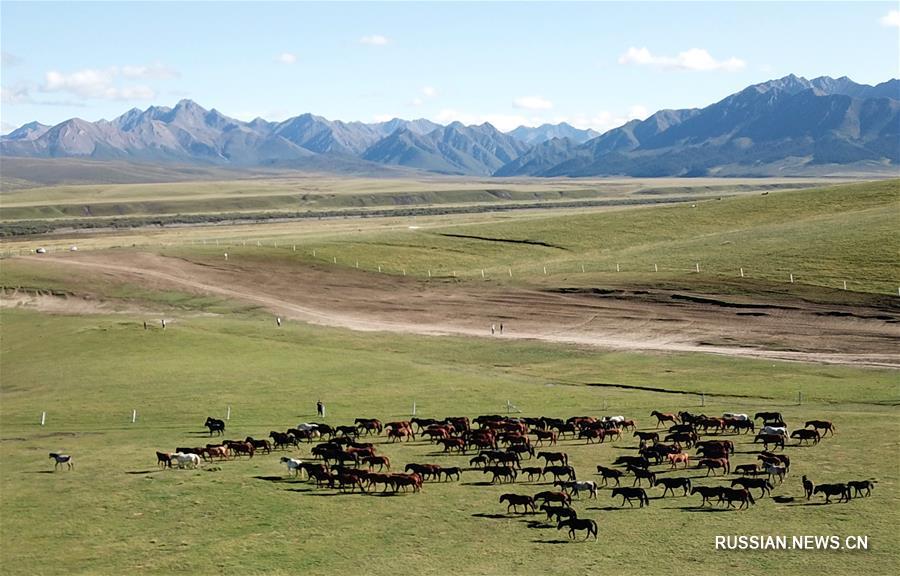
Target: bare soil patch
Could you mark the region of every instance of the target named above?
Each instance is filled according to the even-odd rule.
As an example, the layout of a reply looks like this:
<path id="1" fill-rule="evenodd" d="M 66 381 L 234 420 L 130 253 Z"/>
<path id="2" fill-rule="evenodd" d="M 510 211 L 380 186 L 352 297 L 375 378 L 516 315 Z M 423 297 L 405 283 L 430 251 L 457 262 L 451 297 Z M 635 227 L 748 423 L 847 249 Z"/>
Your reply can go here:
<path id="1" fill-rule="evenodd" d="M 93 252 L 51 257 L 27 257 L 54 265 L 82 267 L 150 287 L 217 295 L 260 305 L 283 317 L 321 325 L 368 331 L 384 331 L 428 335 L 458 335 L 558 342 L 620 350 L 668 352 L 702 352 L 738 356 L 827 363 L 900 367 L 900 309 L 812 303 L 802 300 L 774 303 L 713 294 L 694 294 L 665 290 L 545 290 L 446 280 L 431 281 L 322 265 L 303 265 L 293 262 L 234 261 L 209 264 L 144 253 Z"/>

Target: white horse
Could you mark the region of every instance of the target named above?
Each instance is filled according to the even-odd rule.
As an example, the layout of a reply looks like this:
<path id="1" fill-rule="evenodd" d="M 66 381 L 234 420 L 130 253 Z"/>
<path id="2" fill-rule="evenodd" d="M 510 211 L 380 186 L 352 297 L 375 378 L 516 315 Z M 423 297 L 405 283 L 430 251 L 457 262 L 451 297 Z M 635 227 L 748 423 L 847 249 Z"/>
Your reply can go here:
<path id="1" fill-rule="evenodd" d="M 303 467 L 303 461 L 298 459 L 286 457 L 281 457 L 280 461 L 285 464 L 286 464 L 288 472 L 295 477 L 302 471 Z"/>
<path id="2" fill-rule="evenodd" d="M 786 427 L 766 426 L 760 430 L 759 434 L 767 434 L 787 436 L 787 431 Z"/>
<path id="3" fill-rule="evenodd" d="M 65 464 L 69 470 L 74 469 L 74 464 L 70 455 L 54 453 L 49 453 L 49 457 L 55 460 L 54 470 L 56 470 L 61 464 Z"/>
<path id="4" fill-rule="evenodd" d="M 305 423 L 300 423 L 296 428 L 297 430 L 304 431 L 312 431 L 317 429 L 319 425 L 311 423 L 307 423 L 303 422 Z"/>
<path id="5" fill-rule="evenodd" d="M 625 421 L 625 417 L 621 415 L 616 415 L 618 416 L 604 416 L 602 419 L 603 422 L 610 422 L 621 423 Z"/>
<path id="6" fill-rule="evenodd" d="M 200 463 L 200 458 L 197 454 L 189 453 L 184 453 L 178 452 L 173 455 L 178 467 L 182 469 L 186 467 L 195 469 L 199 467 Z"/>
<path id="7" fill-rule="evenodd" d="M 749 420 L 749 415 L 742 413 L 733 413 L 727 412 L 723 414 L 723 418 L 736 420 L 740 421 L 744 421 Z"/>
<path id="8" fill-rule="evenodd" d="M 769 480 L 771 480 L 773 476 L 777 476 L 780 482 L 784 483 L 783 482 L 787 471 L 785 466 L 768 465 L 766 467 L 766 471 L 769 477 Z"/>
<path id="9" fill-rule="evenodd" d="M 597 499 L 597 484 L 593 481 L 572 481 L 572 489 L 574 497 L 579 497 L 579 493 L 582 491 L 586 491 L 589 493 L 589 497 L 592 498 Z"/>

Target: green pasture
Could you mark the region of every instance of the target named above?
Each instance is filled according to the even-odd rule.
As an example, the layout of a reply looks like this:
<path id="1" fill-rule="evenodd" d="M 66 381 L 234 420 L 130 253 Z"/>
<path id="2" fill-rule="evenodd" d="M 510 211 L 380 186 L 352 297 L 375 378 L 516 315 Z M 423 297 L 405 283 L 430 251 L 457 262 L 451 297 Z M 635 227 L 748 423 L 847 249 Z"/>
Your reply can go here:
<path id="1" fill-rule="evenodd" d="M 141 315 L 52 315 L 5 308 L 0 316 L 0 542 L 0 560 L 5 574 L 233 573 L 238 574 L 466 574 L 655 573 L 664 565 L 679 573 L 712 574 L 890 574 L 898 565 L 898 380 L 896 371 L 733 359 L 701 355 L 608 353 L 574 347 L 492 339 L 432 338 L 349 332 L 289 323 L 277 330 L 268 314 L 234 308 L 225 315 L 199 315 L 208 302 L 180 302 L 167 329 L 143 329 Z M 662 489 L 652 488 L 649 509 L 621 509 L 604 489 L 598 500 L 575 503 L 580 516 L 598 520 L 600 542 L 571 543 L 541 516 L 507 514 L 497 499 L 506 492 L 534 494 L 550 485 L 489 486 L 481 472 L 463 472 L 461 483 L 427 483 L 421 493 L 385 497 L 343 494 L 289 479 L 276 454 L 203 465 L 200 471 L 156 469 L 154 451 L 207 443 L 203 420 L 232 411 L 227 437 L 262 436 L 314 418 L 314 402 L 324 400 L 330 424 L 350 423 L 354 417 L 408 418 L 414 401 L 419 416 L 503 414 L 508 400 L 526 414 L 555 416 L 623 414 L 652 429 L 650 410 L 733 411 L 782 410 L 792 428 L 811 418 L 834 420 L 838 433 L 814 448 L 787 447 L 792 473 L 774 494 L 796 498 L 779 504 L 766 497 L 749 511 L 700 511 L 698 497 L 657 499 Z M 868 535 L 867 551 L 715 551 L 715 535 Z M 801 501 L 800 475 L 820 483 L 877 477 L 873 497 L 827 506 Z M 592 476 L 595 466 L 634 452 L 636 441 L 627 438 L 611 444 L 588 445 L 568 439 L 561 442 L 583 480 Z M 375 440 L 397 469 L 412 461 L 467 467 L 468 456 L 445 456 L 425 442 L 397 445 Z M 76 470 L 52 473 L 49 451 L 65 451 L 74 455 Z M 752 461 L 747 438 L 740 440 L 733 464 Z M 612 384 L 666 389 L 662 392 L 589 385 Z M 703 476 L 693 469 L 665 474 Z M 307 445 L 290 455 L 308 457 Z M 720 480 L 695 478 L 695 483 L 712 484 Z M 46 426 L 39 426 L 41 411 L 47 411 Z"/>
<path id="2" fill-rule="evenodd" d="M 419 225 L 414 219 L 390 229 L 370 229 L 364 222 L 356 229 L 308 234 L 303 224 L 297 224 L 294 235 L 286 225 L 275 235 L 266 235 L 262 228 L 258 237 L 214 235 L 161 249 L 166 254 L 206 261 L 221 259 L 225 247 L 234 258 L 274 264 L 294 260 L 315 261 L 385 273 L 557 286 L 592 286 L 613 284 L 697 286 L 720 285 L 731 291 L 802 291 L 811 286 L 847 291 L 897 295 L 900 282 L 897 263 L 900 249 L 896 226 L 900 209 L 900 180 L 698 201 L 697 203 L 603 211 L 538 213 L 494 219 L 490 221 L 444 218 Z"/>

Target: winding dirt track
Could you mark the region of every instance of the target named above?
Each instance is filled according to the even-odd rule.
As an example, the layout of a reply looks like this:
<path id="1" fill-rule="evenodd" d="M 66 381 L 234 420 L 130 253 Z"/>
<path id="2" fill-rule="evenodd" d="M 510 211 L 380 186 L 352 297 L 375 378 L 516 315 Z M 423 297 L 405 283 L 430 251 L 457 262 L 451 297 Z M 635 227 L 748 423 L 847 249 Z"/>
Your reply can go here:
<path id="1" fill-rule="evenodd" d="M 900 368 L 900 314 L 896 308 L 890 310 L 808 303 L 799 300 L 788 305 L 703 299 L 663 290 L 587 292 L 570 293 L 474 283 L 434 282 L 321 266 L 273 265 L 269 263 L 200 263 L 148 254 L 102 252 L 67 255 L 62 257 L 25 257 L 31 261 L 77 268 L 124 282 L 139 282 L 144 286 L 214 295 L 259 305 L 283 317 L 314 324 L 364 331 L 382 331 L 413 334 L 491 337 L 491 325 L 504 323 L 504 333 L 492 337 L 576 344 L 616 350 L 667 352 L 699 352 L 741 357 Z"/>

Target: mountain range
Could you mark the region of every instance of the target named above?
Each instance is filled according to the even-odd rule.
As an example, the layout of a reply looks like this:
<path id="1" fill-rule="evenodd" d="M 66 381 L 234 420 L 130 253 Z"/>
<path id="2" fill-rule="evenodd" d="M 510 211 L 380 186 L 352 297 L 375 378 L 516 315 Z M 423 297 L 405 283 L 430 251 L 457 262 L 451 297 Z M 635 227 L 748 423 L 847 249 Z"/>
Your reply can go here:
<path id="1" fill-rule="evenodd" d="M 51 127 L 32 121 L 0 139 L 0 155 L 7 157 L 67 157 L 152 163 L 206 164 L 236 167 L 288 167 L 342 172 L 376 170 L 394 166 L 445 174 L 489 176 L 671 176 L 803 174 L 824 166 L 859 166 L 895 170 L 900 160 L 900 80 L 893 79 L 875 86 L 855 83 L 848 78 L 819 77 L 811 80 L 791 75 L 752 86 L 701 109 L 661 110 L 644 120 L 634 120 L 601 134 L 564 124 L 520 127 L 504 134 L 489 123 L 469 126 L 456 122 L 443 126 L 425 119 L 411 120 L 395 119 L 381 123 L 341 122 L 306 113 L 277 123 L 258 118 L 246 123 L 184 99 L 172 108 L 155 106 L 131 110 L 114 119 L 89 122 L 76 118 Z"/>

